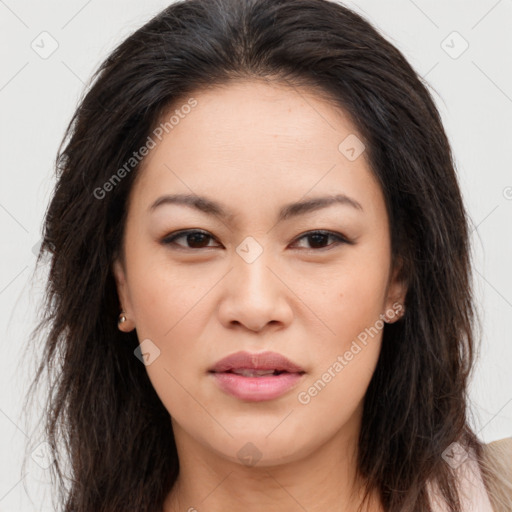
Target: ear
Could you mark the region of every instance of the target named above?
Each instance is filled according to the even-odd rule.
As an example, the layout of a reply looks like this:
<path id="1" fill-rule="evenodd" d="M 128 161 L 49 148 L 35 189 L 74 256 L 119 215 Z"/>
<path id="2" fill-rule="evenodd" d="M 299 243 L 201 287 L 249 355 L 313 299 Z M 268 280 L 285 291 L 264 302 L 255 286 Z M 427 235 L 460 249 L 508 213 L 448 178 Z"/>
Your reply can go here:
<path id="1" fill-rule="evenodd" d="M 388 283 L 385 305 L 385 314 L 387 323 L 392 323 L 400 319 L 405 313 L 405 302 L 408 286 L 403 271 L 404 267 L 402 259 L 398 258 L 394 264 L 391 273 L 390 279 Z"/>
<path id="2" fill-rule="evenodd" d="M 135 328 L 135 320 L 131 303 L 128 291 L 127 279 L 126 278 L 126 273 L 123 262 L 117 257 L 112 264 L 112 270 L 115 281 L 120 304 L 120 310 L 124 315 L 126 319 L 124 322 L 118 324 L 119 329 L 124 332 L 129 332 Z"/>

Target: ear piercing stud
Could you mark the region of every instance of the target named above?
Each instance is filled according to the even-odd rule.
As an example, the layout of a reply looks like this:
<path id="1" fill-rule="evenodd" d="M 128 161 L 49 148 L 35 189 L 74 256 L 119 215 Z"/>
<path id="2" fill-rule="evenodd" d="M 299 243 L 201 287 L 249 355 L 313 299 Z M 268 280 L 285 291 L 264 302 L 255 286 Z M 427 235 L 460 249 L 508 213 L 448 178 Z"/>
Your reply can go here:
<path id="1" fill-rule="evenodd" d="M 403 316 L 405 312 L 405 308 L 404 304 L 400 304 L 401 307 L 399 311 L 394 311 L 394 315 L 392 316 L 398 320 Z M 390 318 L 386 318 L 385 322 L 388 323 L 392 323 Z"/>

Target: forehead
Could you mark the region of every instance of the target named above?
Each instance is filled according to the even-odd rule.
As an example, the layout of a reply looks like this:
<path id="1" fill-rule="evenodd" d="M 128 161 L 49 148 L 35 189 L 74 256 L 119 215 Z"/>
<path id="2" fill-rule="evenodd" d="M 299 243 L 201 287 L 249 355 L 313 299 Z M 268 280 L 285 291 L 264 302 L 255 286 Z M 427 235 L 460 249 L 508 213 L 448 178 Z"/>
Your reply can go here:
<path id="1" fill-rule="evenodd" d="M 347 135 L 356 133 L 356 128 L 345 113 L 331 102 L 327 101 L 314 90 L 295 87 L 286 84 L 244 80 L 230 83 L 194 93 L 193 96 L 197 104 L 172 130 L 176 146 L 184 144 L 187 149 L 194 147 L 203 147 L 220 154 L 238 149 L 264 160 L 265 156 L 259 153 L 259 149 L 293 151 L 296 155 L 305 154 L 312 149 L 320 149 L 329 153 L 337 153 L 339 141 Z M 182 97 L 181 102 L 175 102 L 170 113 L 180 109 L 188 99 Z"/>
<path id="2" fill-rule="evenodd" d="M 313 90 L 257 81 L 240 81 L 211 89 L 198 91 L 175 103 L 162 119 L 163 124 L 191 98 L 195 99 L 195 107 L 182 110 L 174 119 L 180 119 L 161 138 L 145 158 L 137 181 L 138 195 L 144 197 L 145 205 L 158 194 L 184 192 L 217 197 L 222 203 L 255 204 L 259 201 L 289 202 L 282 199 L 297 200 L 309 194 L 341 193 L 359 198 L 359 203 L 368 203 L 370 210 L 373 203 L 382 199 L 379 188 L 366 159 L 364 150 L 357 159 L 347 158 L 345 141 L 361 140 L 348 116 Z"/>

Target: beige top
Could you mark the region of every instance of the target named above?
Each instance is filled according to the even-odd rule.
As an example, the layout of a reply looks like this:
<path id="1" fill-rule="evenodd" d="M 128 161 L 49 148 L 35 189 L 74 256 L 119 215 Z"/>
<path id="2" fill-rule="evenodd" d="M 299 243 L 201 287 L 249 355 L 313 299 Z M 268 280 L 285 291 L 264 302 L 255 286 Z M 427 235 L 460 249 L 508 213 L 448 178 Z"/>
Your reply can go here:
<path id="1" fill-rule="evenodd" d="M 473 451 L 467 454 L 460 450 L 458 455 L 453 453 L 444 459 L 454 468 L 456 473 L 459 477 L 459 487 L 462 510 L 465 512 L 495 512 L 484 484 L 479 466 Z M 512 438 L 508 438 L 485 445 L 484 453 L 488 454 L 491 457 L 495 457 L 498 453 L 502 460 L 506 465 L 501 468 L 507 467 L 509 471 L 512 466 Z M 434 512 L 449 512 L 448 507 L 440 495 L 440 493 L 435 492 L 432 486 L 429 486 L 429 495 L 432 507 Z M 510 492 L 505 489 L 505 493 Z"/>

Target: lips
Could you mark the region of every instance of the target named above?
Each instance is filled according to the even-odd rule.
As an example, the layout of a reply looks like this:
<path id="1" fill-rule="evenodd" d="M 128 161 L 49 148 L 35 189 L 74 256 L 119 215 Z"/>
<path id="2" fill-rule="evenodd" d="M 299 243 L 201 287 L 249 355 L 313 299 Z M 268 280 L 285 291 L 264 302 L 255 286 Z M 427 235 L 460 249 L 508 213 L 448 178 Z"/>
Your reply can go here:
<path id="1" fill-rule="evenodd" d="M 254 353 L 244 352 L 237 352 L 217 362 L 209 371 L 215 382 L 222 391 L 240 400 L 255 402 L 275 399 L 285 394 L 297 385 L 303 378 L 305 371 L 299 366 L 280 354 L 273 352 Z"/>
<path id="2" fill-rule="evenodd" d="M 277 375 L 284 372 L 291 373 L 304 373 L 304 370 L 299 366 L 280 354 L 275 352 L 251 353 L 243 351 L 232 354 L 218 361 L 209 371 L 216 373 L 229 372 L 247 376 L 252 376 L 276 374 Z"/>

